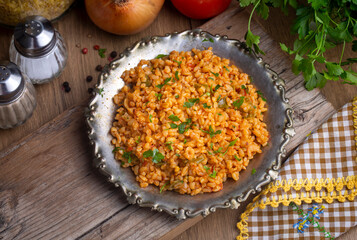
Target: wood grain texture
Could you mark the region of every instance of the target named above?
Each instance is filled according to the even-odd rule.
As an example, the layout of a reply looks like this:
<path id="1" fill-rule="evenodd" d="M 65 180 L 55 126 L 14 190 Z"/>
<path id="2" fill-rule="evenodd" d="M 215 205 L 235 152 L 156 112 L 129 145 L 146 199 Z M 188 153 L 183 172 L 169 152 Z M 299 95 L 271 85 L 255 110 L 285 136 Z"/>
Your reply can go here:
<path id="1" fill-rule="evenodd" d="M 155 35 L 197 27 L 203 21 L 190 21 L 174 10 L 170 2 L 166 1 L 163 11 L 151 27 L 138 35 L 122 37 L 106 34 L 90 23 L 81 5 L 77 6 L 73 11 L 55 25 L 67 41 L 71 61 L 62 76 L 49 84 L 36 87 L 40 99 L 38 107 L 32 119 L 19 128 L 7 131 L 0 130 L 0 149 L 17 139 L 28 136 L 0 152 L 0 239 L 160 239 L 165 240 L 172 239 L 183 231 L 186 231 L 175 240 L 190 239 L 233 239 L 237 233 L 235 225 L 244 207 L 237 210 L 219 210 L 205 218 L 199 217 L 181 222 L 164 213 L 153 212 L 146 208 L 140 208 L 135 205 L 129 205 L 121 191 L 108 184 L 90 165 L 92 157 L 87 138 L 83 114 L 83 100 L 88 97 L 87 89 L 95 83 L 85 83 L 85 77 L 90 74 L 96 77 L 95 66 L 107 62 L 90 49 L 89 55 L 82 55 L 76 44 L 90 48 L 96 43 L 108 49 L 120 51 L 146 35 Z M 254 31 L 262 36 L 263 47 L 267 54 L 264 58 L 281 77 L 286 80 L 287 94 L 295 111 L 295 119 L 298 134 L 289 145 L 289 151 L 299 144 L 310 130 L 317 128 L 335 110 L 339 103 L 333 106 L 317 91 L 308 92 L 303 88 L 302 78 L 294 76 L 290 71 L 288 57 L 281 52 L 277 44 L 255 21 L 252 26 Z M 242 39 L 247 26 L 247 14 L 236 8 L 231 8 L 224 14 L 206 23 L 202 28 L 210 32 L 226 35 L 230 38 Z M 1 29 L 0 40 L 0 49 L 7 49 L 6 43 L 12 31 Z M 61 88 L 62 81 L 69 81 L 73 91 L 66 95 Z M 40 128 L 38 128 L 61 113 L 59 117 Z M 6 58 L 6 53 L 0 51 L 0 57 Z"/>

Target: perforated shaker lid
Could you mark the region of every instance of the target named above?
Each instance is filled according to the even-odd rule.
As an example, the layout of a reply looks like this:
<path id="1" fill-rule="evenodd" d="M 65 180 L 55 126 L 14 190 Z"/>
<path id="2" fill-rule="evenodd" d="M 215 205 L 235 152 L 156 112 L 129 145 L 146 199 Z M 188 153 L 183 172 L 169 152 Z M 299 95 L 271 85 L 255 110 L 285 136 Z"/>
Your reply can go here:
<path id="1" fill-rule="evenodd" d="M 14 43 L 17 50 L 23 55 L 29 57 L 38 57 L 47 53 L 52 50 L 55 45 L 56 39 L 55 31 L 50 21 L 45 18 L 41 16 L 30 16 L 16 26 L 14 32 Z"/>
<path id="2" fill-rule="evenodd" d="M 7 61 L 0 61 L 0 104 L 2 103 L 6 103 L 10 102 L 14 100 L 19 96 L 20 96 L 24 88 L 25 82 L 25 80 L 21 72 L 17 66 L 17 65 L 11 62 Z"/>

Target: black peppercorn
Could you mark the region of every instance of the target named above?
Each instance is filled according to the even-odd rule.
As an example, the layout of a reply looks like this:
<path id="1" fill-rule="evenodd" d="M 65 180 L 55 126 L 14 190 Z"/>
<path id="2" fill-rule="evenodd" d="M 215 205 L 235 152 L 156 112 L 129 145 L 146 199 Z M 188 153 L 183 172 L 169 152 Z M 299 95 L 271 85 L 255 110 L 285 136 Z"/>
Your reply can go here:
<path id="1" fill-rule="evenodd" d="M 100 72 L 101 70 L 102 72 L 103 67 L 101 65 L 97 65 L 96 70 Z"/>
<path id="2" fill-rule="evenodd" d="M 91 82 L 93 79 L 93 77 L 89 75 L 90 76 L 87 76 L 86 80 L 87 82 Z"/>
<path id="3" fill-rule="evenodd" d="M 91 94 L 93 93 L 94 89 L 92 88 L 88 88 L 88 93 Z"/>
<path id="4" fill-rule="evenodd" d="M 69 87 L 69 83 L 66 81 L 67 82 L 63 82 L 63 84 L 62 84 L 64 88 L 65 88 Z"/>
<path id="5" fill-rule="evenodd" d="M 116 51 L 112 51 L 110 54 L 111 59 L 112 58 L 116 58 L 118 54 L 117 53 Z"/>
<path id="6" fill-rule="evenodd" d="M 67 93 L 71 91 L 71 89 L 68 85 L 66 88 L 65 86 L 65 92 L 67 92 Z"/>

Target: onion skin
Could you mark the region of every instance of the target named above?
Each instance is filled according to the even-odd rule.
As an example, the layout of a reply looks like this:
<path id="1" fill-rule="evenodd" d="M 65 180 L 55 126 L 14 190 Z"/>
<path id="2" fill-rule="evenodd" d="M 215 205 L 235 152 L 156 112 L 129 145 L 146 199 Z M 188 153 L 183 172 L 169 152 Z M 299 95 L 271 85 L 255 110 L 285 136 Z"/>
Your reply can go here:
<path id="1" fill-rule="evenodd" d="M 161 9 L 165 0 L 85 0 L 86 9 L 89 16 L 93 23 L 103 30 L 118 35 L 128 35 L 138 33 L 146 28 L 154 21 Z"/>

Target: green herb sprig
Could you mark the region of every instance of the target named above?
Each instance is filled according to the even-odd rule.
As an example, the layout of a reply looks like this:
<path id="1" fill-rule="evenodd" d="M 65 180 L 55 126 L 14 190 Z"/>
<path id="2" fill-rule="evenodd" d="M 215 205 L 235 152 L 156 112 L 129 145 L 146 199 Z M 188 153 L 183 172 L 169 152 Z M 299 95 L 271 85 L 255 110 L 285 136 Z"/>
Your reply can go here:
<path id="1" fill-rule="evenodd" d="M 143 157 L 146 158 L 152 157 L 152 162 L 156 163 L 160 163 L 165 157 L 162 153 L 160 153 L 158 149 L 153 149 L 155 150 L 148 150 L 143 153 Z"/>
<path id="2" fill-rule="evenodd" d="M 357 51 L 357 40 L 354 39 L 357 37 L 357 2 L 354 0 L 308 0 L 304 6 L 298 4 L 296 0 L 283 1 L 279 0 L 240 0 L 240 6 L 245 7 L 251 4 L 254 6 L 248 21 L 248 29 L 245 38 L 248 47 L 258 53 L 265 54 L 259 47 L 260 37 L 252 33 L 250 26 L 254 11 L 265 20 L 269 15 L 269 7 L 276 7 L 281 9 L 284 13 L 288 14 L 288 7 L 290 6 L 296 10 L 296 18 L 291 30 L 299 35 L 291 48 L 282 43 L 280 45 L 282 50 L 295 57 L 292 63 L 292 71 L 297 75 L 301 73 L 305 80 L 305 89 L 323 88 L 328 80 L 339 81 L 353 85 L 357 85 L 357 73 L 351 69 L 352 65 L 357 63 L 357 58 L 349 58 L 343 61 L 344 52 L 347 43 L 351 43 L 352 51 Z M 336 47 L 336 44 L 341 44 L 342 48 L 339 61 L 334 62 L 327 59 L 324 55 L 327 50 Z M 320 64 L 322 68 L 319 72 L 316 68 Z M 350 68 L 341 68 L 346 65 Z"/>

